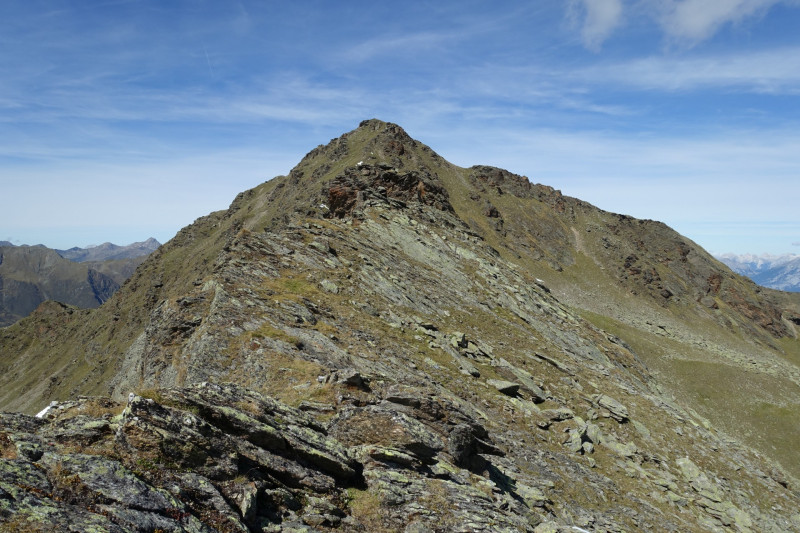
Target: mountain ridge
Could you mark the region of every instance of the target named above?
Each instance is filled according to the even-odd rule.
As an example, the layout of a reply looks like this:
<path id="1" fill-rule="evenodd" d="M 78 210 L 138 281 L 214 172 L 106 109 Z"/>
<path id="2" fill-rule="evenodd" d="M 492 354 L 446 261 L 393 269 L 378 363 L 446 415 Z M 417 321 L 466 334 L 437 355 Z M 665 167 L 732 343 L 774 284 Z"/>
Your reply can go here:
<path id="1" fill-rule="evenodd" d="M 0 248 L 0 293 L 3 297 L 0 301 L 0 325 L 8 325 L 30 314 L 44 300 L 59 300 L 79 307 L 88 308 L 97 307 L 109 298 L 120 286 L 116 279 L 118 270 L 107 265 L 79 265 L 62 258 L 55 251 L 42 247 L 17 246 Z"/>
<path id="2" fill-rule="evenodd" d="M 63 303 L 83 308 L 94 308 L 101 305 L 131 276 L 144 257 L 158 247 L 159 243 L 152 238 L 146 241 L 125 246 L 119 246 L 108 243 L 94 249 L 73 248 L 69 251 L 53 250 L 42 245 L 0 246 L 0 326 L 10 325 L 33 312 L 45 300 L 57 300 Z"/>
<path id="3" fill-rule="evenodd" d="M 778 255 L 768 254 L 757 255 L 753 254 L 717 254 L 717 258 L 737 273 L 747 276 L 760 285 L 774 289 L 795 292 L 800 292 L 800 255 L 794 254 L 782 254 Z"/>
<path id="4" fill-rule="evenodd" d="M 75 262 L 100 261 L 127 259 L 148 255 L 158 248 L 161 244 L 154 238 L 151 237 L 144 241 L 136 242 L 126 245 L 118 245 L 108 242 L 96 246 L 78 247 L 73 247 L 67 250 L 56 250 L 61 256 Z"/>
<path id="5" fill-rule="evenodd" d="M 800 302 L 794 295 L 761 289 L 661 223 L 612 214 L 498 168 L 453 166 L 394 124 L 371 120 L 307 154 L 291 172 L 237 195 L 229 209 L 199 218 L 149 256 L 120 290 L 100 309 L 81 311 L 49 304 L 14 326 L 0 330 L 0 406 L 33 414 L 53 399 L 58 402 L 40 423 L 19 415 L 12 424 L 28 428 L 26 438 L 0 418 L 16 447 L 3 444 L 3 453 L 43 467 L 55 487 L 57 458 L 83 482 L 69 500 L 79 509 L 91 509 L 108 477 L 91 469 L 94 460 L 70 452 L 78 435 L 85 435 L 95 452 L 134 472 L 127 484 L 144 483 L 156 492 L 175 486 L 182 501 L 150 508 L 147 518 L 183 531 L 177 516 L 209 525 L 223 514 L 233 530 L 279 530 L 283 527 L 354 530 L 568 531 L 575 527 L 598 530 L 737 531 L 799 531 L 796 432 L 800 399 L 797 336 Z M 116 524 L 129 524 L 132 510 L 106 492 L 103 501 Z M 39 445 L 48 461 L 29 450 L 43 439 L 56 444 Z M 40 493 L 25 492 L 42 500 L 51 488 L 39 480 Z M 191 490 L 200 480 L 209 489 L 204 497 Z M 111 400 L 86 399 L 86 395 L 111 395 Z"/>

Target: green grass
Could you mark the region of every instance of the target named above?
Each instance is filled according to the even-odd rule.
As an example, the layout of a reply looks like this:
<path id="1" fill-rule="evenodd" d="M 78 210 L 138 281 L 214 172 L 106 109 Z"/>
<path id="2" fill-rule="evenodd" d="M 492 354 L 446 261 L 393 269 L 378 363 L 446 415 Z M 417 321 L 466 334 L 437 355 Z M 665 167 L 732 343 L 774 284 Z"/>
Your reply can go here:
<path id="1" fill-rule="evenodd" d="M 653 335 L 599 314 L 583 311 L 582 316 L 597 326 L 624 339 L 649 366 L 658 373 L 658 381 L 677 398 L 679 402 L 696 410 L 711 422 L 713 426 L 781 463 L 784 468 L 796 477 L 800 477 L 800 465 L 797 461 L 797 443 L 800 436 L 800 387 L 788 377 L 763 373 L 756 365 L 748 369 L 746 364 L 737 360 L 728 361 L 712 352 L 671 339 Z M 797 350 L 797 341 L 784 338 L 780 343 L 790 349 Z M 765 349 L 764 358 L 777 357 L 776 353 Z"/>
<path id="2" fill-rule="evenodd" d="M 257 329 L 253 331 L 247 332 L 243 335 L 248 339 L 264 339 L 266 338 L 278 340 L 289 344 L 297 346 L 301 344 L 300 339 L 284 330 L 276 328 L 267 323 L 264 323 Z"/>
<path id="3" fill-rule="evenodd" d="M 697 410 L 711 421 L 712 425 L 719 426 L 733 437 L 760 450 L 780 462 L 793 475 L 800 478 L 800 466 L 797 462 L 797 444 L 800 440 L 800 387 L 787 379 L 714 362 L 675 360 L 670 365 L 680 391 L 689 396 Z"/>

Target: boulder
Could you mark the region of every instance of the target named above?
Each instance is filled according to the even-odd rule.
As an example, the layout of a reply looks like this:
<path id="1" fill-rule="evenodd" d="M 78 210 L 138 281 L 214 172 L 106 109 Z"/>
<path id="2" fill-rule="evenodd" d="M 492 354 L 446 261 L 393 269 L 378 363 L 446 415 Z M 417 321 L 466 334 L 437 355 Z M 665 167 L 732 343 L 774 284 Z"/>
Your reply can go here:
<path id="1" fill-rule="evenodd" d="M 17 415 L 0 415 L 0 445 L 0 521 L 9 531 L 26 530 L 141 532 L 162 531 L 210 532 L 259 530 L 286 522 L 316 498 L 329 498 L 352 484 L 362 484 L 361 466 L 342 445 L 306 414 L 241 386 L 202 384 L 187 388 L 152 391 L 149 398 L 132 394 L 127 405 L 84 399 L 66 403 L 42 419 Z M 323 527 L 338 524 L 345 512 L 326 506 L 313 505 L 304 515 L 320 514 Z M 19 454 L 11 443 L 24 443 Z M 331 501 L 343 501 L 341 493 Z M 108 412 L 97 411 L 103 404 Z"/>
<path id="2" fill-rule="evenodd" d="M 519 392 L 520 384 L 513 382 L 504 380 L 488 379 L 487 384 L 493 387 L 500 392 L 509 396 L 514 396 Z"/>
<path id="3" fill-rule="evenodd" d="M 610 417 L 621 423 L 626 422 L 629 417 L 627 408 L 622 404 L 610 396 L 603 394 L 598 394 L 593 397 L 594 402 L 600 407 L 606 411 Z"/>
<path id="4" fill-rule="evenodd" d="M 391 410 L 383 405 L 373 405 L 362 408 L 356 407 L 343 410 L 331 422 L 329 429 L 330 435 L 347 446 L 374 445 L 397 448 L 418 458 L 424 462 L 430 462 L 437 453 L 445 448 L 443 436 L 433 428 L 404 413 Z"/>

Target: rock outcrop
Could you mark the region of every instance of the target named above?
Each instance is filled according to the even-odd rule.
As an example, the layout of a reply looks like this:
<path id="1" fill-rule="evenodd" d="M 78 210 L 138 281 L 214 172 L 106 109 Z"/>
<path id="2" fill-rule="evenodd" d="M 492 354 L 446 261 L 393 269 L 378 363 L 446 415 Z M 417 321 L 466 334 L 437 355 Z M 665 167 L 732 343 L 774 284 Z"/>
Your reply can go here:
<path id="1" fill-rule="evenodd" d="M 186 531 L 398 531 L 557 531 L 570 525 L 598 531 L 644 530 L 691 531 L 726 527 L 738 531 L 788 531 L 800 525 L 791 515 L 792 489 L 767 473 L 748 487 L 704 471 L 688 457 L 673 457 L 640 428 L 635 434 L 581 419 L 566 409 L 536 412 L 549 420 L 526 439 L 511 440 L 518 429 L 497 434 L 453 402 L 409 388 L 392 386 L 377 394 L 365 393 L 358 400 L 311 415 L 317 408 L 308 404 L 303 411 L 237 385 L 202 383 L 191 387 L 131 393 L 126 403 L 92 396 L 53 404 L 36 417 L 8 413 L 0 415 L 0 531 L 111 531 L 115 532 Z M 758 509 L 748 495 L 757 485 L 773 494 L 774 510 Z M 577 491 L 612 503 L 604 512 L 572 497 Z M 569 436 L 561 453 L 547 445 L 563 430 Z M 704 434 L 714 447 L 723 446 L 709 433 Z M 741 467 L 753 467 L 745 456 L 739 456 Z M 696 459 L 707 461 L 709 456 L 695 449 Z M 634 494 L 627 486 L 626 478 L 639 487 Z M 624 473 L 616 481 L 612 470 Z M 584 457 L 570 460 L 568 453 Z"/>
<path id="2" fill-rule="evenodd" d="M 203 384 L 188 388 L 153 391 L 143 397 L 132 393 L 125 404 L 102 398 L 84 398 L 50 406 L 39 418 L 8 414 L 0 415 L 0 531 L 191 531 L 390 530 L 410 521 L 420 527 L 437 524 L 444 509 L 420 507 L 421 502 L 458 506 L 447 511 L 453 524 L 469 524 L 470 530 L 517 531 L 531 529 L 524 512 L 529 504 L 544 505 L 545 498 L 529 500 L 540 492 L 529 488 L 528 503 L 516 491 L 522 489 L 478 453 L 500 454 L 480 424 L 454 409 L 439 411 L 439 417 L 423 416 L 424 422 L 414 416 L 415 407 L 398 410 L 392 400 L 361 408 L 350 406 L 324 425 L 304 412 L 238 386 Z M 442 418 L 453 414 L 458 420 Z"/>

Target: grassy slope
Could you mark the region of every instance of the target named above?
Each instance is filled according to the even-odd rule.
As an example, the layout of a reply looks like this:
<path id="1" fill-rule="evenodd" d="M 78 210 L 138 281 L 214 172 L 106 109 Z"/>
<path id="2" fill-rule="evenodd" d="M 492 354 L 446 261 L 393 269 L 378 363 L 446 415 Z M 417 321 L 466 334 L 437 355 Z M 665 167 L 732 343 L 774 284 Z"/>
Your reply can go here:
<path id="1" fill-rule="evenodd" d="M 583 311 L 583 315 L 594 324 L 622 338 L 629 343 L 655 373 L 660 384 L 680 402 L 709 419 L 713 425 L 778 461 L 795 476 L 800 476 L 797 442 L 800 425 L 800 343 L 788 323 L 789 335 L 778 339 L 756 328 L 718 297 L 719 309 L 707 309 L 688 295 L 677 301 L 659 301 L 632 295 L 639 288 L 627 285 L 614 275 L 614 265 L 602 258 L 595 242 L 584 242 L 577 246 L 576 263 L 557 276 L 544 272 L 558 297 Z M 777 300 L 782 308 L 791 310 L 793 301 L 790 296 L 757 289 L 747 280 L 738 276 L 724 274 L 731 287 L 748 297 Z M 607 215 L 599 212 L 592 215 L 596 219 Z M 579 223 L 585 224 L 588 217 L 583 215 Z"/>
<path id="2" fill-rule="evenodd" d="M 450 200 L 457 214 L 505 257 L 531 273 L 547 280 L 560 299 L 577 307 L 595 325 L 626 340 L 660 378 L 659 382 L 683 404 L 697 411 L 732 436 L 776 459 L 796 477 L 800 477 L 797 442 L 800 433 L 800 343 L 791 324 L 786 324 L 788 335 L 779 339 L 759 328 L 717 294 L 718 309 L 709 309 L 697 303 L 697 283 L 717 272 L 728 289 L 764 306 L 776 302 L 780 308 L 797 311 L 800 298 L 777 291 L 761 290 L 746 278 L 734 274 L 692 242 L 656 222 L 626 220 L 583 203 L 567 198 L 564 213 L 555 216 L 552 199 L 561 200 L 546 189 L 533 192 L 541 198 L 521 198 L 484 190 L 475 201 L 475 187 L 468 180 L 469 171 L 437 160 L 435 156 L 423 151 L 421 160 L 436 171 L 450 193 Z M 644 242 L 640 255 L 661 251 L 663 264 L 656 266 L 662 279 L 672 281 L 671 289 L 684 288 L 685 294 L 667 301 L 649 296 L 640 284 L 620 280 L 618 271 L 626 255 L 603 254 L 602 237 L 609 226 L 621 227 L 619 241 L 634 242 L 652 231 L 653 241 Z M 481 214 L 483 200 L 487 200 L 499 210 L 505 222 L 503 231 L 496 230 L 489 219 Z M 676 243 L 689 251 L 687 265 L 671 265 L 680 261 L 669 253 Z M 566 262 L 560 248 L 569 249 Z M 599 228 L 592 234 L 586 227 Z"/>

